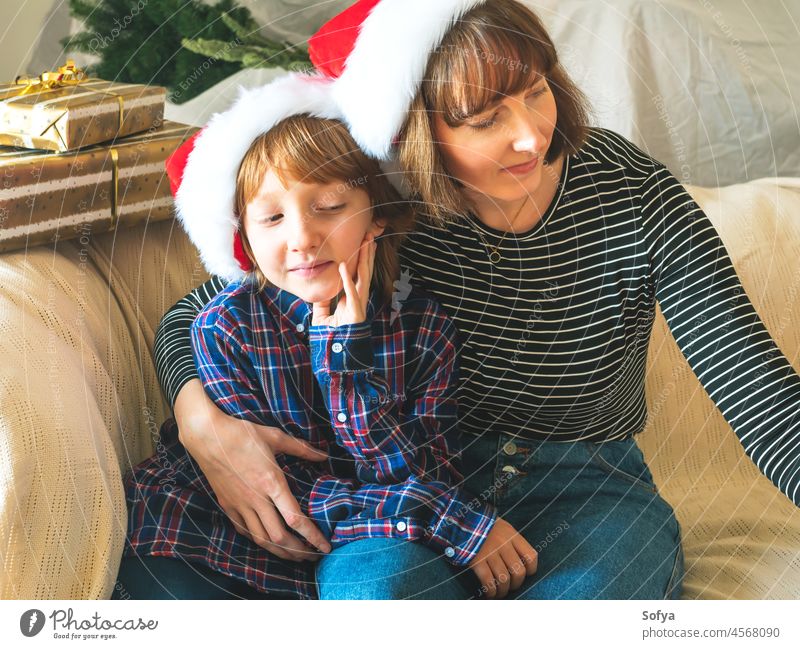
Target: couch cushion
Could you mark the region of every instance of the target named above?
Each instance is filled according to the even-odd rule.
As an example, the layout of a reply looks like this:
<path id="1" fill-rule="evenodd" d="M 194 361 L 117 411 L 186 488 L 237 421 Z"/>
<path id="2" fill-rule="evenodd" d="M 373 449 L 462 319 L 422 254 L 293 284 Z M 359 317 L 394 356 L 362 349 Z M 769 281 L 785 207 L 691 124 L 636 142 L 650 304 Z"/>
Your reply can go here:
<path id="1" fill-rule="evenodd" d="M 0 354 L 5 361 L 0 380 L 0 555 L 5 570 L 0 575 L 0 598 L 92 598 L 109 596 L 114 583 L 126 530 L 126 511 L 121 478 L 127 467 L 150 454 L 160 424 L 168 414 L 155 373 L 151 352 L 155 329 L 162 313 L 191 287 L 207 278 L 185 236 L 172 237 L 174 220 L 114 233 L 59 243 L 56 251 L 45 247 L 0 256 Z"/>

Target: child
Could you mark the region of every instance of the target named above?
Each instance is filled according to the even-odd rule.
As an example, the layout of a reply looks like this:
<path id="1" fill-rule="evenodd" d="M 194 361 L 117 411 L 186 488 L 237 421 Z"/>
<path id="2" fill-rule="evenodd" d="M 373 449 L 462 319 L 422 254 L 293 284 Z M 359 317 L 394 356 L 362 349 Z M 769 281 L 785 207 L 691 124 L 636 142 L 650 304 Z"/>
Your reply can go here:
<path id="1" fill-rule="evenodd" d="M 389 551 L 401 553 L 409 540 L 432 549 L 454 566 L 470 566 L 487 592 L 492 580 L 535 571 L 535 550 L 484 501 L 472 498 L 459 485 L 455 392 L 457 385 L 454 326 L 436 303 L 414 288 L 397 308 L 392 305 L 393 285 L 399 274 L 397 250 L 413 219 L 375 161 L 359 151 L 334 111 L 326 79 L 290 74 L 261 89 L 243 95 L 228 112 L 216 115 L 194 141 L 177 195 L 178 215 L 210 272 L 228 279 L 230 284 L 205 307 L 191 327 L 196 366 L 205 389 L 217 406 L 232 416 L 281 429 L 328 454 L 329 460 L 317 464 L 286 454 L 276 455 L 294 496 L 332 545 L 332 556 L 345 544 L 376 539 L 398 541 Z M 294 563 L 277 558 L 246 538 L 222 512 L 203 477 L 178 443 L 168 446 L 168 463 L 159 454 L 136 467 L 128 484 L 130 526 L 128 555 L 157 555 L 182 559 L 225 574 L 263 593 L 314 598 L 314 563 Z M 391 571 L 376 578 L 394 578 Z"/>

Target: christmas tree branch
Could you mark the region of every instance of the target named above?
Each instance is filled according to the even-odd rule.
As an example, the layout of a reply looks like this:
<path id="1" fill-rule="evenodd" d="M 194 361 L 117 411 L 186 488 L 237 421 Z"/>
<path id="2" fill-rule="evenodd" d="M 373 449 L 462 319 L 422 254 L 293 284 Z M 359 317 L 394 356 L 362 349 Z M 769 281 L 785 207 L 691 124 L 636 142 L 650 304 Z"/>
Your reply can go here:
<path id="1" fill-rule="evenodd" d="M 280 67 L 288 69 L 307 69 L 310 64 L 306 50 L 300 47 L 267 39 L 259 35 L 259 27 L 247 9 L 236 5 L 234 0 L 221 0 L 213 6 L 196 0 L 160 0 L 143 4 L 131 4 L 130 0 L 69 0 L 72 15 L 83 22 L 84 30 L 62 41 L 66 49 L 96 55 L 100 61 L 88 70 L 93 75 L 109 80 L 167 86 L 172 102 L 181 103 L 195 97 L 225 78 L 247 67 Z"/>

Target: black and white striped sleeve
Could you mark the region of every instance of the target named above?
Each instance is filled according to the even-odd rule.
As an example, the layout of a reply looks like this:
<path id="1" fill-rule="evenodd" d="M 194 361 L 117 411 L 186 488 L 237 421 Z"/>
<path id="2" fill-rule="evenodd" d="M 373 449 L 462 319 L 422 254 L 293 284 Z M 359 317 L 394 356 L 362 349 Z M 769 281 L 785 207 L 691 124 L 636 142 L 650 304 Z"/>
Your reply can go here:
<path id="1" fill-rule="evenodd" d="M 642 188 L 642 215 L 656 297 L 677 343 L 704 388 L 738 436 L 747 454 L 767 477 L 796 504 L 800 506 L 800 378 L 772 339 L 745 292 L 724 246 L 713 224 L 677 180 L 659 164 Z"/>
<path id="2" fill-rule="evenodd" d="M 160 383 L 172 409 L 178 394 L 183 386 L 193 378 L 198 378 L 193 356 L 190 333 L 191 324 L 205 305 L 225 287 L 225 281 L 217 277 L 212 277 L 208 281 L 194 289 L 168 310 L 162 318 L 156 331 L 154 351 L 156 369 Z"/>

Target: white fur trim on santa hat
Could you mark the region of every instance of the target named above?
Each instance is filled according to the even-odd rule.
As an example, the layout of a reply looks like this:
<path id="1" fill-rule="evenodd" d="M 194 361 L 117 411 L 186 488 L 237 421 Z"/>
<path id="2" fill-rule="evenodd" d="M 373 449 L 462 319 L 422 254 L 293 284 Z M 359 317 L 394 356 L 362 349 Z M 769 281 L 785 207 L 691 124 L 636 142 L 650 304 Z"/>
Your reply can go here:
<path id="1" fill-rule="evenodd" d="M 177 215 L 191 240 L 200 252 L 201 258 L 208 271 L 229 281 L 241 279 L 244 275 L 234 256 L 234 234 L 238 225 L 234 210 L 236 179 L 241 162 L 253 141 L 284 119 L 294 115 L 307 114 L 320 118 L 341 119 L 341 115 L 331 97 L 331 82 L 323 77 L 295 73 L 281 77 L 267 85 L 253 90 L 242 89 L 234 105 L 225 112 L 215 114 L 197 138 L 190 153 L 176 197 Z"/>
<path id="2" fill-rule="evenodd" d="M 390 159 L 393 140 L 404 123 L 409 106 L 419 89 L 431 54 L 440 44 L 454 23 L 471 9 L 486 2 L 486 0 L 381 0 L 362 23 L 360 34 L 340 76 L 334 83 L 333 96 L 341 108 L 354 139 L 368 153 L 381 160 Z"/>

